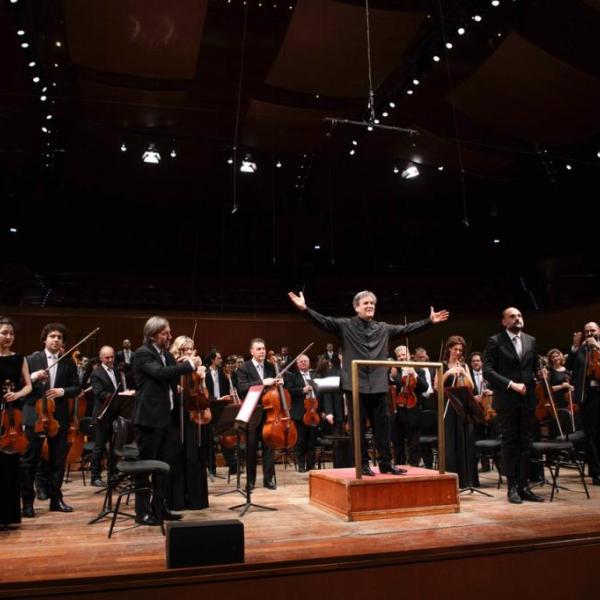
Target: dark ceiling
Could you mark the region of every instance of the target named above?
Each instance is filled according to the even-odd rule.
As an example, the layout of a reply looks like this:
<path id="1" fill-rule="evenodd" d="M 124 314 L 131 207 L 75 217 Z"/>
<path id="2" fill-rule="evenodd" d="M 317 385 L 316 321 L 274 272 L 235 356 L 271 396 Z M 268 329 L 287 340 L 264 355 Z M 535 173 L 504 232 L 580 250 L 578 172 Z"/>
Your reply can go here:
<path id="1" fill-rule="evenodd" d="M 600 157 L 600 1 L 592 0 L 500 0 L 498 7 L 488 0 L 369 0 L 370 48 L 376 115 L 381 125 L 414 129 L 416 134 L 325 121 L 326 117 L 359 121 L 369 118 L 365 0 L 300 0 L 293 2 L 246 0 L 46 0 L 4 0 L 0 6 L 0 191 L 4 206 L 1 235 L 4 284 L 15 274 L 55 282 L 85 271 L 156 280 L 170 276 L 223 287 L 232 278 L 272 279 L 285 287 L 310 281 L 361 278 L 365 281 L 469 272 L 473 267 L 492 278 L 527 273 L 541 281 L 558 275 L 585 278 L 592 293 L 598 280 L 597 239 L 584 233 L 597 204 Z M 255 174 L 242 173 L 227 161 L 234 156 L 238 162 L 248 153 L 259 168 Z M 159 165 L 142 163 L 142 154 L 152 143 L 162 156 Z M 407 181 L 399 175 L 410 162 L 418 166 L 421 176 Z"/>

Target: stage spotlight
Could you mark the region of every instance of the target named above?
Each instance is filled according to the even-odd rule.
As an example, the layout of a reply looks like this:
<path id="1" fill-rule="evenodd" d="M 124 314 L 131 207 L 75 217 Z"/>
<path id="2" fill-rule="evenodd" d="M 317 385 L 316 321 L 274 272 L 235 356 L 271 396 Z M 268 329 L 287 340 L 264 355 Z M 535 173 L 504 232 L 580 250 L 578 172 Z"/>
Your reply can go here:
<path id="1" fill-rule="evenodd" d="M 392 109 L 396 107 L 396 106 L 395 102 L 391 101 L 388 104 L 391 109 L 392 107 Z"/>
<path id="2" fill-rule="evenodd" d="M 400 173 L 399 172 L 399 168 L 396 166 L 394 166 L 393 171 L 396 174 Z"/>
<path id="3" fill-rule="evenodd" d="M 28 64 L 29 67 L 32 68 L 36 66 L 36 62 L 34 61 L 30 61 Z"/>
<path id="4" fill-rule="evenodd" d="M 53 115 L 52 114 L 48 114 L 46 117 L 47 120 L 51 120 L 53 117 Z"/>
<path id="5" fill-rule="evenodd" d="M 384 117 L 384 118 L 389 116 L 389 113 L 387 111 L 383 111 L 382 113 L 382 117 Z"/>
<path id="6" fill-rule="evenodd" d="M 434 55 L 433 57 L 433 61 L 435 62 L 439 62 L 440 61 L 440 57 L 438 55 Z"/>
<path id="7" fill-rule="evenodd" d="M 570 164 L 566 164 L 566 167 L 565 165 L 566 170 L 570 171 L 572 170 L 572 166 Z"/>
<path id="8" fill-rule="evenodd" d="M 41 101 L 44 102 L 48 99 L 47 98 L 45 95 L 41 95 L 40 98 Z"/>
<path id="9" fill-rule="evenodd" d="M 367 128 L 368 131 L 373 131 L 373 128 L 370 124 Z"/>
<path id="10" fill-rule="evenodd" d="M 597 157 L 600 158 L 600 151 L 597 152 Z"/>
<path id="11" fill-rule="evenodd" d="M 176 150 L 173 148 L 170 153 L 170 157 L 173 158 L 175 158 L 177 155 Z"/>
<path id="12" fill-rule="evenodd" d="M 239 206 L 238 205 L 234 205 L 231 211 L 231 214 L 236 214 L 238 211 L 239 210 Z"/>
<path id="13" fill-rule="evenodd" d="M 23 42 L 22 44 L 21 42 L 21 46 L 23 49 L 27 49 L 29 46 L 29 44 L 27 42 Z"/>
<path id="14" fill-rule="evenodd" d="M 19 36 L 23 36 L 25 35 L 25 31 L 21 29 L 17 31 L 17 35 Z"/>
<path id="15" fill-rule="evenodd" d="M 120 147 L 121 152 L 126 152 L 127 150 L 127 146 L 125 142 L 123 142 Z"/>
<path id="16" fill-rule="evenodd" d="M 321 248 L 321 246 L 317 244 L 315 245 L 314 246 L 314 250 L 320 250 Z"/>
<path id="17" fill-rule="evenodd" d="M 437 169 L 438 171 L 442 171 L 444 170 L 444 166 L 442 165 L 438 166 Z"/>
<path id="18" fill-rule="evenodd" d="M 453 44 L 451 42 L 447 42 L 445 45 L 445 46 L 447 49 L 451 49 L 453 48 Z"/>
<path id="19" fill-rule="evenodd" d="M 161 159 L 161 155 L 156 149 L 154 145 L 150 145 L 147 150 L 143 153 L 142 158 L 143 162 L 150 164 L 159 164 Z"/>
<path id="20" fill-rule="evenodd" d="M 415 79 L 412 80 L 413 84 L 413 85 L 418 86 L 420 84 L 420 80 L 419 80 L 415 78 Z"/>
<path id="21" fill-rule="evenodd" d="M 482 20 L 482 16 L 477 14 L 475 15 L 473 15 L 472 20 L 476 22 L 481 22 Z"/>
<path id="22" fill-rule="evenodd" d="M 257 166 L 255 162 L 252 162 L 250 155 L 246 155 L 240 166 L 240 172 L 247 173 L 255 173 L 257 170 Z"/>
<path id="23" fill-rule="evenodd" d="M 466 30 L 465 29 L 464 27 L 459 27 L 457 31 L 458 35 L 464 35 Z"/>
<path id="24" fill-rule="evenodd" d="M 403 179 L 411 179 L 416 177 L 420 174 L 418 169 L 415 165 L 411 165 L 404 170 L 401 175 Z"/>
<path id="25" fill-rule="evenodd" d="M 501 239 L 495 238 L 492 240 L 494 244 L 500 244 L 500 240 Z"/>
<path id="26" fill-rule="evenodd" d="M 227 160 L 227 164 L 231 164 L 229 165 L 233 164 L 233 158 L 229 157 Z"/>
<path id="27" fill-rule="evenodd" d="M 349 152 L 349 153 L 351 156 L 355 155 L 355 149 L 351 149 Z"/>
<path id="28" fill-rule="evenodd" d="M 413 93 L 414 93 L 412 89 L 408 89 L 406 92 L 407 95 L 413 95 Z"/>
<path id="29" fill-rule="evenodd" d="M 491 0 L 491 5 L 494 7 L 498 7 L 500 4 L 500 0 Z"/>
<path id="30" fill-rule="evenodd" d="M 17 233 L 18 231 L 16 227 L 10 227 L 9 230 L 10 233 Z"/>
<path id="31" fill-rule="evenodd" d="M 352 144 L 355 146 L 359 145 L 357 144 L 359 143 L 355 140 L 352 140 Z"/>

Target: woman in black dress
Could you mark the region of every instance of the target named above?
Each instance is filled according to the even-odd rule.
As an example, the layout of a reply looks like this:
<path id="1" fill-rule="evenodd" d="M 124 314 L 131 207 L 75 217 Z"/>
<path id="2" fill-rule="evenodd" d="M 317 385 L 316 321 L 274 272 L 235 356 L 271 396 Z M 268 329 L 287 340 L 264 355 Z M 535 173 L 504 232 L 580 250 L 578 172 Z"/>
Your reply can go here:
<path id="1" fill-rule="evenodd" d="M 3 418 L 9 403 L 15 402 L 31 393 L 32 388 L 28 366 L 23 355 L 12 352 L 11 348 L 15 338 L 13 321 L 7 317 L 0 316 L 0 385 L 4 386 L 0 401 L 1 414 Z M 21 510 L 19 476 L 19 456 L 16 452 L 9 450 L 0 450 L 0 481 L 2 481 L 2 490 L 0 494 L 0 529 L 11 524 L 21 523 Z"/>
<path id="2" fill-rule="evenodd" d="M 169 461 L 170 467 L 169 479 L 170 483 L 168 506 L 173 510 L 196 509 L 208 508 L 208 485 L 207 480 L 208 446 L 211 442 L 207 425 L 211 419 L 210 409 L 206 409 L 201 415 L 190 415 L 190 411 L 186 405 L 188 398 L 184 388 L 183 427 L 183 444 L 180 435 L 181 430 L 180 423 L 180 397 L 176 398 L 175 405 L 176 421 L 178 425 L 178 436 L 175 442 L 172 456 Z M 179 336 L 174 340 L 170 350 L 176 360 L 182 360 L 195 353 L 193 340 L 186 336 Z M 204 379 L 205 373 L 205 367 L 200 366 L 197 373 Z M 200 424 L 191 419 L 198 416 L 202 417 Z"/>
<path id="3" fill-rule="evenodd" d="M 477 468 L 477 455 L 475 445 L 475 437 L 472 423 L 456 410 L 455 404 L 449 398 L 452 388 L 466 387 L 473 390 L 474 386 L 469 369 L 464 360 L 466 345 L 464 338 L 460 336 L 450 336 L 446 342 L 443 355 L 444 371 L 442 386 L 446 391 L 446 404 L 444 418 L 445 430 L 446 470 L 458 474 L 459 478 L 459 487 L 463 489 L 469 486 L 479 487 L 479 480 Z M 434 386 L 437 391 L 439 383 L 436 375 Z"/>

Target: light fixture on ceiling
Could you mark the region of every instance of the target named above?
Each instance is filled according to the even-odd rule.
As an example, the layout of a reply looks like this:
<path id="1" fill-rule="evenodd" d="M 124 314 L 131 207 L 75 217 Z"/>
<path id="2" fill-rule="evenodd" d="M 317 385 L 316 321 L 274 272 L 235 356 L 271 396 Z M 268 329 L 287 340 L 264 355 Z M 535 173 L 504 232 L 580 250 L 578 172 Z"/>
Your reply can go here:
<path id="1" fill-rule="evenodd" d="M 27 49 L 29 46 L 29 44 L 27 42 L 23 42 L 22 44 L 21 42 L 21 46 L 23 49 Z"/>
<path id="2" fill-rule="evenodd" d="M 491 0 L 491 5 L 494 7 L 498 7 L 500 4 L 500 0 Z"/>
<path id="3" fill-rule="evenodd" d="M 127 146 L 125 142 L 123 142 L 120 147 L 121 152 L 126 152 L 127 150 Z"/>
<path id="4" fill-rule="evenodd" d="M 171 158 L 175 158 L 177 155 L 175 148 L 172 148 L 171 153 L 170 151 L 170 156 Z"/>
<path id="5" fill-rule="evenodd" d="M 440 57 L 438 55 L 434 55 L 433 57 L 433 61 L 436 62 L 440 62 Z"/>
<path id="6" fill-rule="evenodd" d="M 464 27 L 459 27 L 457 31 L 458 35 L 460 35 L 460 36 L 464 35 L 466 31 Z"/>
<path id="7" fill-rule="evenodd" d="M 382 117 L 386 118 L 387 116 L 388 118 L 389 114 L 387 111 L 383 111 L 382 113 Z"/>
<path id="8" fill-rule="evenodd" d="M 22 29 L 21 29 L 17 31 L 17 35 L 19 36 L 23 36 L 25 35 L 25 31 Z"/>
<path id="9" fill-rule="evenodd" d="M 144 153 L 143 152 L 142 158 L 143 162 L 150 164 L 159 164 L 161 159 L 160 154 L 152 143 Z"/>
<path id="10" fill-rule="evenodd" d="M 453 48 L 453 44 L 451 42 L 447 42 L 445 45 L 446 48 L 449 49 L 449 50 Z"/>
<path id="11" fill-rule="evenodd" d="M 399 172 L 399 168 L 396 166 L 394 166 L 393 171 L 396 174 L 400 173 Z"/>
<path id="12" fill-rule="evenodd" d="M 41 101 L 44 102 L 47 100 L 47 96 L 45 95 L 41 95 L 40 98 Z"/>
<path id="13" fill-rule="evenodd" d="M 416 86 L 420 84 L 420 80 L 416 78 L 415 77 L 412 81 L 413 85 L 414 85 Z"/>
<path id="14" fill-rule="evenodd" d="M 357 140 L 352 140 L 352 144 L 353 146 L 357 146 L 358 144 Z"/>
<path id="15" fill-rule="evenodd" d="M 478 14 L 474 14 L 476 15 L 473 15 L 472 20 L 476 22 L 481 22 L 482 20 L 482 16 Z"/>
<path id="16" fill-rule="evenodd" d="M 442 165 L 438 166 L 437 169 L 438 171 L 442 171 L 444 170 L 444 166 Z"/>
<path id="17" fill-rule="evenodd" d="M 419 172 L 418 168 L 414 165 L 409 165 L 401 174 L 402 178 L 407 179 L 411 179 L 419 176 Z"/>
<path id="18" fill-rule="evenodd" d="M 19 230 L 15 227 L 10 227 L 9 230 L 10 233 L 17 233 L 18 231 Z"/>
<path id="19" fill-rule="evenodd" d="M 395 102 L 391 101 L 388 104 L 389 107 L 391 108 L 395 108 L 396 106 Z"/>
<path id="20" fill-rule="evenodd" d="M 256 163 L 251 160 L 251 155 L 247 154 L 242 161 L 240 168 L 240 172 L 245 173 L 254 173 L 257 171 L 257 167 Z"/>
<path id="21" fill-rule="evenodd" d="M 276 168 L 282 168 L 282 162 L 279 160 L 277 160 L 275 164 Z"/>
<path id="22" fill-rule="evenodd" d="M 572 169 L 572 165 L 570 164 L 566 164 L 565 168 L 567 169 L 565 170 L 571 171 Z"/>
<path id="23" fill-rule="evenodd" d="M 353 156 L 354 156 L 356 152 L 355 149 L 351 149 L 349 152 L 350 155 Z"/>
<path id="24" fill-rule="evenodd" d="M 36 62 L 34 61 L 30 61 L 28 64 L 29 67 L 32 68 L 36 66 Z"/>
<path id="25" fill-rule="evenodd" d="M 413 93 L 414 93 L 412 89 L 408 89 L 407 91 L 406 89 L 406 94 L 409 95 L 413 95 Z"/>

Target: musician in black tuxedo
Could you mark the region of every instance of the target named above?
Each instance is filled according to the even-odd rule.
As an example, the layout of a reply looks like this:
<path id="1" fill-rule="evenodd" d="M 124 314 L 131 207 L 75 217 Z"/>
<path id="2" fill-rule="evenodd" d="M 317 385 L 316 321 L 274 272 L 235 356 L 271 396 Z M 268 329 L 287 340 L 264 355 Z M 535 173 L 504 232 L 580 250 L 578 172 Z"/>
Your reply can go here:
<path id="1" fill-rule="evenodd" d="M 90 468 L 91 472 L 91 486 L 102 487 L 103 483 L 101 476 L 101 461 L 112 432 L 112 421 L 118 416 L 114 410 L 114 397 L 118 394 L 134 395 L 135 391 L 131 390 L 124 391 L 121 374 L 114 364 L 115 356 L 114 349 L 109 346 L 103 346 L 100 350 L 99 355 L 100 365 L 91 373 L 90 380 L 94 396 L 94 405 L 92 414 L 95 424 L 94 448 L 92 455 Z M 108 404 L 108 408 L 103 412 L 103 408 Z"/>
<path id="2" fill-rule="evenodd" d="M 201 365 L 201 360 L 198 356 L 184 357 L 178 364 L 168 350 L 172 338 L 169 322 L 161 316 L 152 316 L 144 326 L 144 345 L 135 351 L 134 372 L 136 391 L 136 400 L 134 408 L 133 421 L 137 429 L 139 458 L 143 460 L 160 460 L 168 463 L 177 441 L 176 415 L 174 409 L 179 376 L 194 372 Z M 136 494 L 136 522 L 146 525 L 158 525 L 163 520 L 179 520 L 181 515 L 171 512 L 166 504 L 168 477 L 157 473 L 153 480 L 153 495 L 151 504 L 148 495 Z"/>
<path id="3" fill-rule="evenodd" d="M 572 382 L 574 386 L 573 400 L 580 405 L 585 436 L 586 449 L 589 474 L 592 479 L 593 485 L 600 485 L 600 381 L 592 374 L 588 374 L 591 352 L 600 350 L 600 326 L 595 322 L 585 323 L 583 337 L 580 331 L 574 334 L 573 344 L 565 367 L 573 373 Z"/>
<path id="4" fill-rule="evenodd" d="M 301 355 L 297 360 L 297 371 L 288 371 L 285 375 L 285 386 L 289 391 L 292 401 L 290 416 L 294 420 L 298 434 L 298 441 L 295 449 L 298 471 L 303 472 L 309 471 L 315 467 L 315 451 L 317 443 L 318 426 L 308 426 L 304 423 L 303 418 L 305 413 L 304 400 L 311 392 L 315 395 L 309 381 L 316 376 L 314 372 L 310 370 L 310 358 L 306 355 Z M 321 412 L 317 407 L 317 415 Z"/>
<path id="5" fill-rule="evenodd" d="M 56 435 L 47 438 L 49 451 L 48 470 L 48 495 L 50 499 L 50 511 L 72 512 L 74 508 L 64 503 L 61 489 L 64 475 L 67 446 L 67 437 L 70 421 L 68 399 L 76 397 L 81 392 L 76 365 L 70 357 L 66 357 L 56 364 L 61 349 L 66 339 L 66 327 L 60 323 L 49 323 L 42 328 L 41 337 L 44 349 L 27 357 L 33 386 L 32 393 L 25 398 L 23 408 L 25 431 L 29 444 L 22 461 L 22 481 L 23 517 L 35 517 L 33 506 L 34 500 L 34 481 L 36 470 L 40 462 L 43 443 L 45 438 L 35 432 L 34 428 L 37 418 L 35 407 L 36 400 L 44 397 L 54 400 L 56 409 L 54 415 L 60 426 Z"/>
<path id="6" fill-rule="evenodd" d="M 529 471 L 529 463 L 532 453 L 532 447 L 536 400 L 535 391 L 535 379 L 538 356 L 535 338 L 523 332 L 524 320 L 518 308 L 511 307 L 504 310 L 502 314 L 502 324 L 506 330 L 489 338 L 484 352 L 483 373 L 485 379 L 494 392 L 493 406 L 497 413 L 498 428 L 502 435 L 502 469 L 508 480 L 508 501 L 519 505 L 523 500 L 541 502 L 543 498 L 533 493 L 528 485 Z"/>
<path id="7" fill-rule="evenodd" d="M 250 343 L 251 360 L 247 361 L 237 370 L 238 382 L 238 388 L 241 396 L 245 397 L 251 386 L 258 385 L 270 386 L 283 383 L 281 379 L 276 378 L 275 367 L 270 363 L 265 361 L 266 349 L 264 340 L 260 338 L 254 338 Z M 264 413 L 258 427 L 248 427 L 246 452 L 247 458 L 247 474 L 249 485 L 254 488 L 256 477 L 256 462 L 259 436 L 262 440 L 262 426 L 265 418 Z M 268 489 L 275 489 L 273 451 L 263 442 L 262 460 L 263 464 L 263 486 Z M 262 411 L 261 402 L 255 410 Z"/>
<path id="8" fill-rule="evenodd" d="M 122 343 L 122 349 L 116 353 L 116 364 L 121 369 L 124 374 L 126 379 L 125 382 L 127 389 L 134 389 L 135 385 L 133 373 L 133 365 L 135 357 L 135 353 L 131 348 L 131 341 L 128 339 L 124 339 Z"/>

